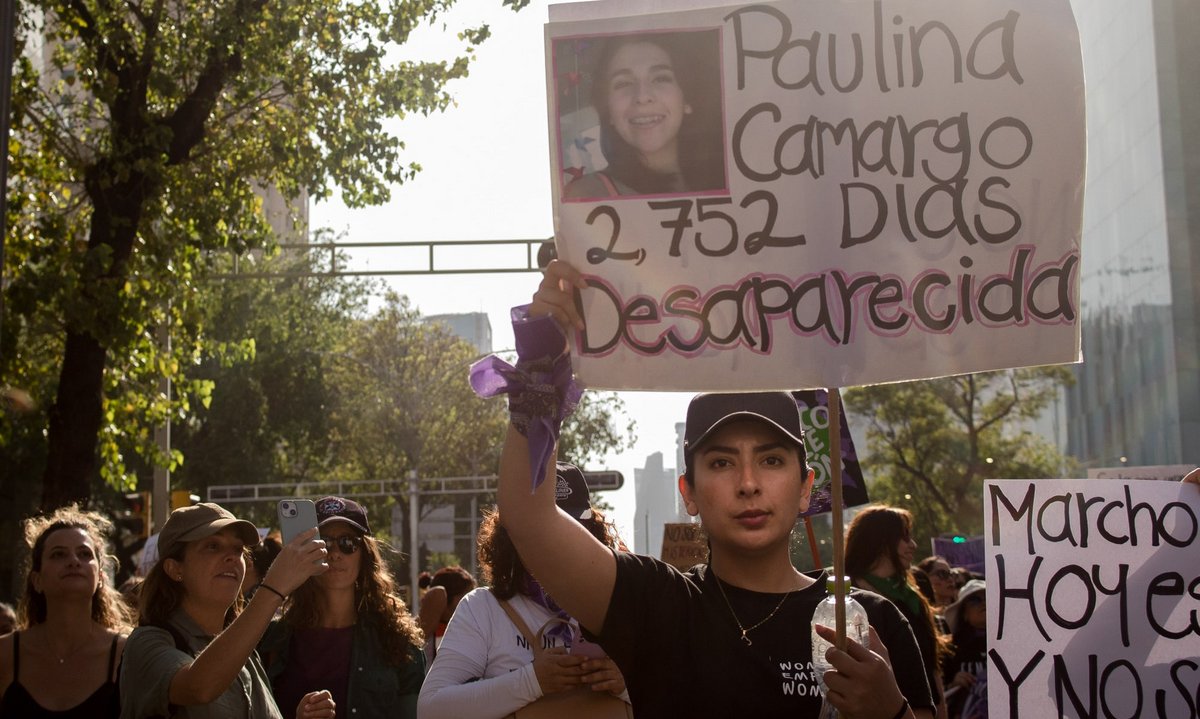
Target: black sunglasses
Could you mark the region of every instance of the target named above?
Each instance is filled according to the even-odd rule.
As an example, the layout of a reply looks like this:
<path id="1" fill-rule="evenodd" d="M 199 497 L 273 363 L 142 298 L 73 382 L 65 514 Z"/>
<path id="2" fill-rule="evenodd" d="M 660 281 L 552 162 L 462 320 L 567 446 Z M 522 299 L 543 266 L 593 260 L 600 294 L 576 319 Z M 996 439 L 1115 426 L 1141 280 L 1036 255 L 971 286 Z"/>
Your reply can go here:
<path id="1" fill-rule="evenodd" d="M 321 537 L 322 540 L 326 542 L 328 549 L 336 548 L 341 553 L 345 555 L 355 554 L 362 545 L 362 538 L 354 535 L 343 535 L 335 538 L 331 537 Z"/>
<path id="2" fill-rule="evenodd" d="M 931 572 L 930 575 L 943 580 L 949 580 L 952 576 L 951 571 L 946 569 L 938 569 Z"/>

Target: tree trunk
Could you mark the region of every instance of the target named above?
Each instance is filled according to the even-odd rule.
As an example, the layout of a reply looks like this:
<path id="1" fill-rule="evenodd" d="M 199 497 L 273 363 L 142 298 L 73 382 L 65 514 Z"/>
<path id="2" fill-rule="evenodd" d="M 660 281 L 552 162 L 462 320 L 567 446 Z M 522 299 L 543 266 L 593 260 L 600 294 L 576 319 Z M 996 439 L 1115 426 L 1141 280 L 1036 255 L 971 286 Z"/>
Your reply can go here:
<path id="1" fill-rule="evenodd" d="M 100 327 L 114 328 L 120 325 L 121 317 L 98 317 L 89 322 L 67 321 L 67 336 L 55 403 L 49 410 L 46 469 L 43 478 L 42 510 L 49 511 L 70 502 L 85 504 L 90 497 L 91 482 L 97 470 L 97 449 L 103 410 L 103 385 L 108 349 L 97 336 Z M 120 291 L 146 199 L 152 193 L 145 175 L 133 173 L 123 182 L 110 184 L 112 160 L 90 167 L 84 183 L 93 205 L 88 244 L 89 252 L 105 246 L 111 250 L 108 266 L 94 275 L 86 271 L 80 280 L 80 293 L 102 307 L 117 307 L 107 295 Z"/>
<path id="2" fill-rule="evenodd" d="M 78 332 L 68 332 L 55 403 L 49 410 L 48 455 L 43 481 L 42 510 L 48 511 L 72 502 L 86 503 L 90 495 L 91 480 L 96 471 L 96 450 L 102 415 L 102 386 L 107 352 L 93 336 Z"/>

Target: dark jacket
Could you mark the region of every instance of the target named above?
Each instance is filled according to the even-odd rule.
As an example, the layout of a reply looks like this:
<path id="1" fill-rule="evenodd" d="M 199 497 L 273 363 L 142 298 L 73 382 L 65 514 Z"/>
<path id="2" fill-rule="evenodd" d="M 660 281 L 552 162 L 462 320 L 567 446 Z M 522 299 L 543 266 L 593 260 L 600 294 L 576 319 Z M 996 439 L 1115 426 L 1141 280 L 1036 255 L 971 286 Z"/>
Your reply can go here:
<path id="1" fill-rule="evenodd" d="M 415 719 L 417 701 L 426 670 L 424 651 L 419 647 L 411 647 L 410 661 L 396 667 L 385 660 L 384 650 L 378 631 L 369 620 L 360 620 L 354 627 L 347 699 L 349 706 L 336 708 L 337 716 L 355 719 Z M 270 681 L 274 685 L 287 666 L 293 635 L 293 628 L 283 620 L 272 621 L 258 647 Z"/>

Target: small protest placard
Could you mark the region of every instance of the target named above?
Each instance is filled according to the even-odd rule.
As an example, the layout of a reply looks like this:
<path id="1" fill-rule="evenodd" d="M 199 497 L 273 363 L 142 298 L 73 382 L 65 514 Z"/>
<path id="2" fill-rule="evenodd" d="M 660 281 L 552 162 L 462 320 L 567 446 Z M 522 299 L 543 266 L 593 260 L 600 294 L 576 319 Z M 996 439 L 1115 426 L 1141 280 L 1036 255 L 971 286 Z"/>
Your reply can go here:
<path id="1" fill-rule="evenodd" d="M 578 377 L 594 388 L 675 390 L 786 389 L 848 386 L 1079 360 L 1078 289 L 1085 149 L 1083 74 L 1078 38 L 1069 0 L 849 0 L 838 2 L 705 3 L 701 9 L 664 1 L 649 5 L 603 1 L 553 6 L 546 30 L 548 105 L 558 255 L 583 272 L 588 286 L 579 293 L 587 327 L 574 337 L 573 359 Z"/>
<path id="2" fill-rule="evenodd" d="M 830 512 L 832 505 L 832 488 L 831 453 L 828 400 L 828 392 L 824 390 L 800 390 L 792 393 L 799 405 L 804 435 L 807 463 L 814 473 L 814 481 L 808 510 L 800 516 L 810 516 Z M 843 507 L 864 505 L 869 501 L 861 466 L 858 460 L 845 411 L 839 413 L 841 436 L 841 472 Z"/>
<path id="3" fill-rule="evenodd" d="M 692 523 L 665 523 L 663 530 L 663 540 L 661 560 L 683 571 L 690 569 L 694 565 L 707 562 L 708 554 L 707 545 L 700 525 Z"/>
<path id="4" fill-rule="evenodd" d="M 1051 717 L 1145 717 L 1196 718 L 1200 699 L 1200 565 L 1197 561 L 1197 537 L 1200 532 L 1200 491 L 1191 484 L 1116 480 L 1007 480 L 985 482 L 985 533 L 987 572 L 988 699 L 990 716 L 1023 719 Z"/>
<path id="5" fill-rule="evenodd" d="M 983 537 L 960 538 L 958 542 L 954 538 L 936 537 L 931 539 L 932 554 L 943 557 L 953 567 L 961 567 L 973 572 L 981 574 L 985 572 L 985 553 Z"/>
<path id="6" fill-rule="evenodd" d="M 1093 468 L 1087 470 L 1088 479 L 1148 479 L 1178 482 L 1189 472 L 1195 469 L 1195 465 L 1150 465 L 1148 466 L 1128 466 Z"/>

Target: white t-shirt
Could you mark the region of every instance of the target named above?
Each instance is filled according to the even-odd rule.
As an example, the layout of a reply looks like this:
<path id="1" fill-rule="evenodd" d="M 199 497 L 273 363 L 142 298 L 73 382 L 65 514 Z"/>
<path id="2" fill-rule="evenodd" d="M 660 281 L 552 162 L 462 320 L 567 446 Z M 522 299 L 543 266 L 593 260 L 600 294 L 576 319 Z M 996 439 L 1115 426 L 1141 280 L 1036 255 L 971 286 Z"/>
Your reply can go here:
<path id="1" fill-rule="evenodd" d="M 418 713 L 421 719 L 500 719 L 540 698 L 542 691 L 533 669 L 533 653 L 519 630 L 507 616 L 490 590 L 480 587 L 466 595 L 457 606 L 422 686 L 418 703 Z M 556 615 L 521 594 L 507 600 L 533 634 Z M 556 637 L 545 637 L 547 648 L 561 645 Z M 572 620 L 574 632 L 578 637 L 577 623 Z"/>

